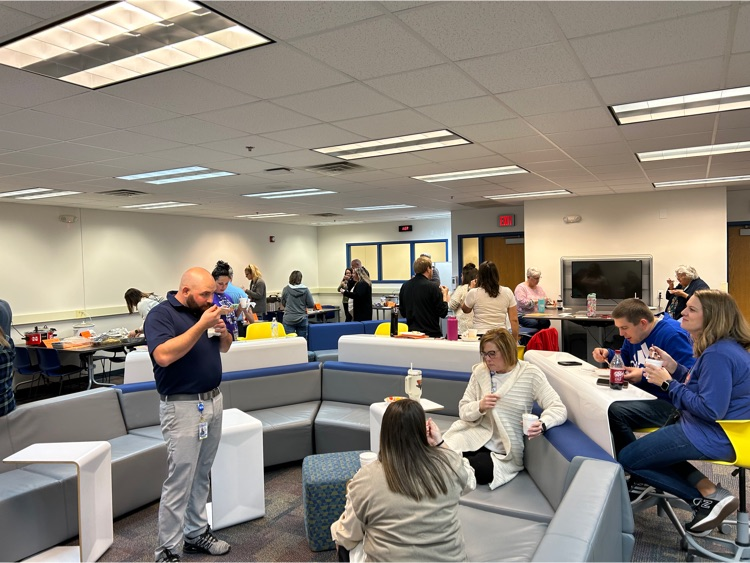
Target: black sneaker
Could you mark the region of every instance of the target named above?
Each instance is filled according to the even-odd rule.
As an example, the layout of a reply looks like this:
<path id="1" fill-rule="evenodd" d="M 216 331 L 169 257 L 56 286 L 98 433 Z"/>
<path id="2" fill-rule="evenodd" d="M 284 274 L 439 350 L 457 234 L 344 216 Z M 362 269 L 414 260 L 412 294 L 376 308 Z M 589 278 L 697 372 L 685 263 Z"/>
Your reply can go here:
<path id="1" fill-rule="evenodd" d="M 180 562 L 180 556 L 176 554 L 171 552 L 170 550 L 165 548 L 161 553 L 157 559 L 156 557 L 156 563 L 167 562 Z"/>
<path id="2" fill-rule="evenodd" d="M 701 533 L 709 532 L 722 523 L 726 517 L 733 513 L 738 508 L 739 502 L 731 493 L 718 484 L 716 492 L 706 497 L 702 497 L 694 499 L 695 513 L 694 518 L 685 528 L 689 533 L 697 535 Z"/>
<path id="3" fill-rule="evenodd" d="M 209 525 L 205 532 L 199 536 L 192 539 L 185 537 L 184 542 L 183 552 L 188 553 L 203 553 L 216 556 L 224 555 L 230 551 L 231 547 L 226 541 L 219 539 L 213 535 Z"/>

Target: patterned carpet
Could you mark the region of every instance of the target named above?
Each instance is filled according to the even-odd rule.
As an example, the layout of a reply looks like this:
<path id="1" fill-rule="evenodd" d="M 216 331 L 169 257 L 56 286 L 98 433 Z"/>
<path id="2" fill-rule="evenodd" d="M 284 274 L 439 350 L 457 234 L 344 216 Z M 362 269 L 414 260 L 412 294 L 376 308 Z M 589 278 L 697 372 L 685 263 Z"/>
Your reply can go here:
<path id="1" fill-rule="evenodd" d="M 302 487 L 301 461 L 266 469 L 265 484 L 267 517 L 218 531 L 217 535 L 232 544 L 232 550 L 227 557 L 218 561 L 336 561 L 335 551 L 317 552 L 310 551 L 305 537 L 301 499 Z M 158 502 L 117 520 L 114 528 L 115 542 L 99 561 L 105 562 L 138 561 L 152 561 L 156 537 Z M 666 517 L 658 517 L 654 507 L 635 516 L 636 540 L 633 561 L 685 561 L 685 554 L 680 549 L 678 535 Z M 737 479 L 730 476 L 731 468 L 702 463 L 700 467 L 708 477 L 720 481 L 727 489 L 737 492 Z M 217 561 L 215 557 L 196 555 L 184 555 L 183 562 Z M 678 517 L 687 522 L 691 516 L 685 511 L 677 511 Z M 497 560 L 503 560 L 502 553 L 498 553 Z"/>

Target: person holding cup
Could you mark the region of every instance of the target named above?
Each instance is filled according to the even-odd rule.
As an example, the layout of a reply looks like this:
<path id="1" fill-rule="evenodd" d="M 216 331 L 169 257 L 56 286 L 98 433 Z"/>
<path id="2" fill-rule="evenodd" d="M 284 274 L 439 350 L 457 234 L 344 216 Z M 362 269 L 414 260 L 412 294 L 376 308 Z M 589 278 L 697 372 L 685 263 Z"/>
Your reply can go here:
<path id="1" fill-rule="evenodd" d="M 362 551 L 368 561 L 465 561 L 467 556 L 458 511 L 459 497 L 475 489 L 474 470 L 460 454 L 447 448 L 433 419 L 425 420 L 424 410 L 416 400 L 404 399 L 390 404 L 384 413 L 380 437 L 380 449 L 377 460 L 363 465 L 348 484 L 345 509 L 340 518 L 331 525 L 331 534 L 338 547 L 352 552 L 351 561 L 362 560 Z"/>
<path id="2" fill-rule="evenodd" d="M 545 305 L 554 305 L 555 301 L 547 296 L 545 290 L 538 284 L 541 277 L 541 271 L 535 268 L 528 268 L 526 274 L 526 281 L 518 284 L 514 291 L 519 318 L 519 323 L 522 327 L 540 330 L 542 329 L 549 328 L 551 323 L 548 319 L 523 317 L 527 314 L 539 312 L 543 313 L 545 309 Z"/>
<path id="3" fill-rule="evenodd" d="M 535 402 L 543 409 L 537 421 L 527 421 L 526 434 L 530 440 L 543 434 L 547 429 L 564 423 L 567 418 L 567 409 L 540 369 L 530 363 L 518 360 L 515 339 L 507 329 L 500 328 L 487 331 L 480 340 L 480 354 L 482 361 L 473 366 L 471 376 L 465 392 L 459 404 L 460 420 L 456 421 L 444 435 L 445 442 L 451 449 L 462 452 L 476 472 L 477 484 L 489 484 L 490 489 L 494 489 L 510 481 L 523 469 L 524 435 L 523 420 Z"/>

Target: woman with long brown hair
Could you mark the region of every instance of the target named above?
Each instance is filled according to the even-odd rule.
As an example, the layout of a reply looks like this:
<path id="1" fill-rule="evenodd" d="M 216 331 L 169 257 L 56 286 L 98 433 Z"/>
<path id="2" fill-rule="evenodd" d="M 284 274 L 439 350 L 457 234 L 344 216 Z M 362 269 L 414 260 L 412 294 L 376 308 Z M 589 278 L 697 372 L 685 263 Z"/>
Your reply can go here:
<path id="1" fill-rule="evenodd" d="M 131 314 L 138 312 L 141 316 L 144 322 L 151 309 L 166 299 L 152 292 L 145 292 L 135 288 L 129 288 L 125 293 L 124 297 L 129 313 Z M 143 334 L 143 322 L 141 326 L 130 332 L 130 337 Z"/>
<path id="2" fill-rule="evenodd" d="M 500 285 L 498 268 L 493 261 L 485 261 L 480 264 L 475 287 L 469 290 L 460 306 L 465 314 L 474 311 L 473 327 L 480 335 L 492 329 L 506 327 L 506 320 L 509 320 L 512 333 L 518 341 L 519 335 L 519 326 L 516 300 L 513 291 L 509 288 Z"/>
<path id="3" fill-rule="evenodd" d="M 738 499 L 718 484 L 712 482 L 687 460 L 722 460 L 731 462 L 736 459 L 734 448 L 717 420 L 745 420 L 750 418 L 750 328 L 732 295 L 716 290 L 697 290 L 688 300 L 682 312 L 682 326 L 693 338 L 693 350 L 697 359 L 691 370 L 677 363 L 668 353 L 657 347 L 652 347 L 652 353 L 664 363 L 662 367 L 646 366 L 645 375 L 650 382 L 660 386 L 669 396 L 679 415 L 666 425 L 626 446 L 617 457 L 625 470 L 658 489 L 678 496 L 695 507 L 694 519 L 684 527 L 689 533 L 702 535 L 711 531 L 738 507 Z"/>
<path id="4" fill-rule="evenodd" d="M 459 497 L 475 488 L 474 472 L 458 453 L 446 448 L 436 424 L 430 419 L 426 421 L 424 411 L 418 402 L 407 399 L 389 404 L 383 417 L 378 460 L 361 468 L 349 483 L 345 511 L 331 527 L 332 536 L 339 546 L 351 551 L 361 542 L 367 561 L 465 561 L 466 557 L 463 535 L 458 515 Z"/>

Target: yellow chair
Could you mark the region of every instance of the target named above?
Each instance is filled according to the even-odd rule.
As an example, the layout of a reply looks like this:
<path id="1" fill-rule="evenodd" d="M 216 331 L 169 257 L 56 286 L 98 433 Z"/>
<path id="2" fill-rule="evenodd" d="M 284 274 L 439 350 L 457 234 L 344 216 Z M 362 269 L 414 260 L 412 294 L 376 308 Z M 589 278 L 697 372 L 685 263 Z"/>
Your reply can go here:
<path id="1" fill-rule="evenodd" d="M 522 345 L 517 345 L 517 356 L 518 360 L 523 360 L 523 359 L 525 352 L 526 347 Z"/>
<path id="2" fill-rule="evenodd" d="M 382 336 L 390 336 L 390 322 L 383 322 L 376 327 L 375 335 Z M 408 326 L 404 323 L 398 323 L 398 333 L 408 332 Z"/>
<path id="3" fill-rule="evenodd" d="M 271 322 L 258 322 L 248 325 L 245 340 L 250 340 L 271 338 Z M 286 333 L 282 324 L 278 322 L 278 337 L 287 337 Z"/>

